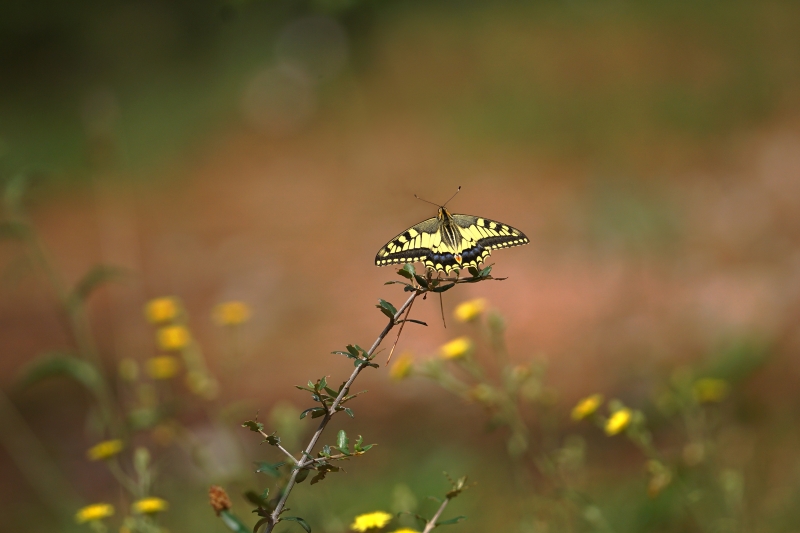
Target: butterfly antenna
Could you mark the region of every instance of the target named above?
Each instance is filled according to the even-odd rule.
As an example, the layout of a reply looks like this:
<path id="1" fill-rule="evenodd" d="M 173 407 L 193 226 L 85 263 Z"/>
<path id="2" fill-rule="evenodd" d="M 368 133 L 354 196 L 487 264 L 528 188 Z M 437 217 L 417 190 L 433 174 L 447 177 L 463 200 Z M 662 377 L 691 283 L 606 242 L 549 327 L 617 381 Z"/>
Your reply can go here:
<path id="1" fill-rule="evenodd" d="M 461 186 L 458 186 L 457 191 L 444 203 L 442 207 L 446 206 L 460 191 L 461 190 Z"/>
<path id="2" fill-rule="evenodd" d="M 440 205 L 421 198 L 418 195 L 414 194 L 414 197 L 417 199 L 430 204 L 434 205 L 438 207 L 442 207 Z"/>

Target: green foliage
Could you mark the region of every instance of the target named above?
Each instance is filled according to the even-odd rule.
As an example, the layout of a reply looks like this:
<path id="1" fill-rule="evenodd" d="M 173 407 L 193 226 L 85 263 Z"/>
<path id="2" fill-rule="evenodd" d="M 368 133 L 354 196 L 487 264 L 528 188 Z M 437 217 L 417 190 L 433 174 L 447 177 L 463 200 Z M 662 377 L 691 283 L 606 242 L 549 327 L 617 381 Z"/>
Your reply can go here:
<path id="1" fill-rule="evenodd" d="M 99 394 L 103 387 L 103 378 L 95 365 L 79 358 L 74 354 L 67 352 L 52 352 L 43 354 L 26 366 L 21 373 L 18 384 L 23 387 L 28 387 L 47 378 L 58 377 L 66 377 L 72 379 L 83 386 L 94 394 Z"/>

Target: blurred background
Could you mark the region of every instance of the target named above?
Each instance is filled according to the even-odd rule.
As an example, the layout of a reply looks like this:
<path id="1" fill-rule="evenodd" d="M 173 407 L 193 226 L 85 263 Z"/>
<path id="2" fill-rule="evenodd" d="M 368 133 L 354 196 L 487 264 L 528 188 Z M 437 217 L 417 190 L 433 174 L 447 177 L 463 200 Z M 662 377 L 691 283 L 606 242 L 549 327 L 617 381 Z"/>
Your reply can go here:
<path id="1" fill-rule="evenodd" d="M 70 288 L 96 265 L 116 265 L 126 272 L 120 282 L 101 286 L 85 301 L 98 369 L 120 406 L 169 400 L 171 431 L 160 417 L 125 437 L 126 447 L 147 446 L 158 474 L 152 492 L 171 503 L 159 522 L 170 531 L 226 531 L 207 506 L 208 484 L 225 484 L 241 517 L 251 520 L 242 490 L 274 486 L 274 480 L 252 472 L 252 461 L 280 459 L 239 425 L 259 411 L 268 431 L 280 426 L 300 444 L 317 423 L 295 417 L 313 402 L 291 386 L 327 375 L 337 384 L 352 371 L 348 360 L 328 353 L 352 342 L 369 346 L 386 321 L 374 306 L 378 297 L 402 304 L 394 269 L 373 267 L 374 253 L 393 236 L 436 211 L 412 195 L 443 203 L 461 184 L 450 210 L 497 219 L 525 231 L 532 244 L 493 254 L 494 274 L 509 279 L 460 287 L 444 295 L 445 329 L 436 298 L 415 305 L 413 314 L 430 327 L 406 327 L 397 349 L 419 362 L 436 357 L 440 346 L 458 335 L 480 337 L 478 327 L 453 320 L 454 305 L 480 297 L 505 319 L 510 365 L 545 367 L 546 399 L 525 408 L 531 428 L 542 422 L 540 403 L 561 429 L 548 433 L 557 452 L 570 434 L 583 443 L 581 492 L 594 503 L 574 508 L 565 528 L 536 510 L 541 464 L 507 454 L 505 429 L 487 432 L 482 401 L 469 402 L 422 378 L 391 380 L 384 365 L 358 379 L 368 394 L 352 403 L 357 417 L 334 419 L 327 443 L 340 428 L 380 445 L 319 485 L 300 485 L 289 505 L 318 531 L 341 533 L 361 511 L 435 508 L 425 497 L 447 491 L 443 470 L 478 483 L 452 504 L 452 513 L 470 516 L 453 531 L 800 531 L 800 408 L 797 397 L 800 295 L 800 5 L 789 0 L 676 2 L 638 0 L 495 2 L 340 0 L 132 0 L 100 3 L 83 1 L 5 4 L 0 22 L 0 179 L 24 176 L 28 186 L 7 191 L 5 220 L 19 219 L 35 228 L 45 255 L 32 254 L 24 238 L 0 242 L 0 366 L 0 508 L 7 531 L 82 531 L 71 515 L 81 506 L 102 500 L 118 507 L 109 529 L 117 531 L 130 501 L 103 463 L 86 461 L 86 448 L 113 435 L 98 428 L 95 401 L 74 378 L 24 379 L 42 354 L 75 350 L 74 335 L 40 259 L 44 256 Z M 711 504 L 713 489 L 648 495 L 647 456 L 630 440 L 569 419 L 576 401 L 597 392 L 642 412 L 674 476 L 688 466 L 683 430 L 657 401 L 686 374 L 724 379 L 731 392 L 709 412 L 708 448 L 717 450 L 712 481 L 725 497 Z M 215 386 L 198 395 L 177 380 L 171 389 L 119 369 L 142 368 L 161 351 L 142 307 L 164 295 L 177 298 Z M 215 305 L 243 301 L 251 316 L 234 329 L 214 322 Z M 493 356 L 479 344 L 474 357 L 491 368 Z M 532 433 L 531 453 L 546 445 Z M 203 449 L 205 469 L 191 461 Z"/>

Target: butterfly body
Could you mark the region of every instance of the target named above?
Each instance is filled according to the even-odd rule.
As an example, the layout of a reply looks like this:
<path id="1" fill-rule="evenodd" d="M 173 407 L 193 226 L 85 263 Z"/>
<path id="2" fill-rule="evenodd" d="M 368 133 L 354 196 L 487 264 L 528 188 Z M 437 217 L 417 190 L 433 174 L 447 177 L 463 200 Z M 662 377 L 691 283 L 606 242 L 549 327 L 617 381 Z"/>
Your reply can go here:
<path id="1" fill-rule="evenodd" d="M 470 215 L 449 213 L 445 207 L 440 207 L 437 216 L 418 223 L 388 242 L 376 255 L 375 262 L 376 266 L 422 262 L 427 268 L 448 274 L 454 270 L 462 270 L 472 266 L 476 268 L 496 249 L 527 244 L 529 240 L 522 232 L 508 225 L 485 218 Z"/>

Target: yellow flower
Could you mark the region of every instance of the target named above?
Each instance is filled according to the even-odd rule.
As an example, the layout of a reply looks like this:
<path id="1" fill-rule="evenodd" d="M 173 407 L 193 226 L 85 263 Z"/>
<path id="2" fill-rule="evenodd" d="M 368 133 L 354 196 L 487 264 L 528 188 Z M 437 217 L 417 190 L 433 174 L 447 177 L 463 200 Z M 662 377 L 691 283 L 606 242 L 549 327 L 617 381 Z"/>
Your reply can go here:
<path id="1" fill-rule="evenodd" d="M 165 511 L 168 507 L 168 502 L 158 497 L 148 497 L 137 501 L 132 504 L 132 508 L 135 513 L 142 514 L 151 514 Z"/>
<path id="2" fill-rule="evenodd" d="M 167 355 L 150 358 L 147 362 L 147 367 L 149 375 L 154 379 L 160 380 L 172 378 L 178 373 L 180 365 L 179 360 L 175 357 Z"/>
<path id="3" fill-rule="evenodd" d="M 465 337 L 459 337 L 447 343 L 440 348 L 440 353 L 443 358 L 448 359 L 459 359 L 464 357 L 471 351 L 473 344 L 469 338 Z"/>
<path id="4" fill-rule="evenodd" d="M 606 421 L 605 428 L 605 432 L 608 436 L 612 436 L 618 434 L 626 429 L 631 422 L 632 414 L 630 410 L 626 408 L 622 408 L 613 413 L 611 417 Z"/>
<path id="5" fill-rule="evenodd" d="M 99 443 L 87 450 L 87 456 L 89 459 L 94 461 L 108 459 L 118 454 L 123 448 L 123 442 L 117 438 L 112 440 L 107 440 Z"/>
<path id="6" fill-rule="evenodd" d="M 177 300 L 172 297 L 163 297 L 150 300 L 145 307 L 145 315 L 148 321 L 155 324 L 161 324 L 172 320 L 178 316 L 180 308 Z"/>
<path id="7" fill-rule="evenodd" d="M 389 533 L 420 533 L 416 530 L 415 530 L 408 528 L 402 528 Z"/>
<path id="8" fill-rule="evenodd" d="M 354 530 L 359 532 L 363 532 L 373 528 L 382 528 L 392 519 L 392 515 L 388 513 L 380 511 L 364 514 L 363 514 L 356 517 L 353 523 L 350 527 Z"/>
<path id="9" fill-rule="evenodd" d="M 581 400 L 573 409 L 571 413 L 572 420 L 579 421 L 595 413 L 602 404 L 604 397 L 600 394 L 595 394 Z"/>
<path id="10" fill-rule="evenodd" d="M 482 298 L 478 299 L 475 299 L 464 302 L 458 305 L 454 311 L 454 315 L 457 320 L 461 322 L 469 322 L 474 320 L 480 316 L 485 310 L 488 302 Z"/>
<path id="11" fill-rule="evenodd" d="M 224 326 L 236 325 L 244 323 L 250 318 L 251 312 L 248 305 L 239 301 L 231 301 L 217 305 L 214 311 L 214 318 L 217 323 Z"/>
<path id="12" fill-rule="evenodd" d="M 189 331 L 186 327 L 178 325 L 174 325 L 160 328 L 157 333 L 157 340 L 160 348 L 166 350 L 179 350 L 186 347 L 189 343 L 191 338 Z"/>
<path id="13" fill-rule="evenodd" d="M 725 381 L 721 379 L 709 378 L 704 378 L 696 381 L 693 385 L 693 391 L 695 399 L 700 403 L 718 402 L 724 399 L 727 395 L 729 391 L 729 384 Z"/>
<path id="14" fill-rule="evenodd" d="M 409 352 L 403 352 L 389 370 L 389 374 L 392 379 L 397 380 L 401 380 L 409 376 L 413 369 L 413 358 Z"/>
<path id="15" fill-rule="evenodd" d="M 80 524 L 103 519 L 112 516 L 114 513 L 114 508 L 112 505 L 104 503 L 97 503 L 82 508 L 76 513 L 75 518 L 76 522 Z"/>

